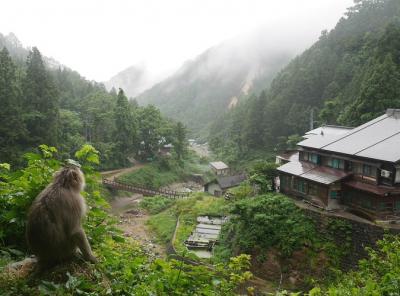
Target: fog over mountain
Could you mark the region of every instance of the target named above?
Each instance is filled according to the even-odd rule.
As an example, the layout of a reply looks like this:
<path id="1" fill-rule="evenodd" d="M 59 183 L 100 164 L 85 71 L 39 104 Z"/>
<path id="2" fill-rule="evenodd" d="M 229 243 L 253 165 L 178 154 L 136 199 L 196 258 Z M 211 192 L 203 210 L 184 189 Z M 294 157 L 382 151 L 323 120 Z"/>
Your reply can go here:
<path id="1" fill-rule="evenodd" d="M 312 38 L 303 36 L 299 32 L 289 31 L 276 33 L 273 28 L 263 28 L 222 43 L 209 49 L 194 59 L 186 62 L 173 74 L 136 97 L 140 104 L 153 104 L 160 108 L 166 115 L 182 121 L 196 134 L 200 134 L 217 118 L 224 112 L 235 106 L 253 92 L 257 92 L 267 87 L 277 72 L 293 57 L 312 42 Z M 136 89 L 140 83 L 131 77 L 130 82 L 125 85 L 125 89 Z M 128 79 L 124 79 L 124 75 L 117 75 L 119 81 L 126 83 Z M 118 81 L 115 76 L 113 81 Z"/>
<path id="2" fill-rule="evenodd" d="M 148 65 L 144 63 L 138 64 L 127 68 L 118 73 L 109 80 L 104 83 L 107 89 L 110 90 L 114 87 L 115 89 L 122 88 L 129 97 L 134 97 L 146 90 L 150 88 L 167 76 L 166 74 L 155 73 Z"/>
<path id="3" fill-rule="evenodd" d="M 0 32 L 0 50 L 4 47 L 7 48 L 10 54 L 15 60 L 18 63 L 25 63 L 25 60 L 29 53 L 29 48 L 24 46 L 23 44 L 13 32 L 11 32 L 5 35 Z M 64 66 L 53 58 L 44 56 L 43 58 L 47 66 L 52 69 L 63 68 Z"/>

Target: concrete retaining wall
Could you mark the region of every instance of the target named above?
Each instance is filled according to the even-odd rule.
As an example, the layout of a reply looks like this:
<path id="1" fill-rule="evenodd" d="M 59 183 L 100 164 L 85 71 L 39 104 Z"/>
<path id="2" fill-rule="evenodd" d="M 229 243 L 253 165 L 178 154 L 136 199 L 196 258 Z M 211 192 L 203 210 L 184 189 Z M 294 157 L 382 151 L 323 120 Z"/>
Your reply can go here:
<path id="1" fill-rule="evenodd" d="M 350 234 L 338 233 L 335 234 L 336 243 L 340 245 L 346 237 L 348 238 L 350 243 L 350 249 L 347 256 L 342 260 L 342 267 L 347 270 L 356 267 L 359 260 L 367 257 L 367 252 L 365 251 L 365 247 L 370 247 L 375 248 L 377 240 L 382 239 L 385 233 L 394 234 L 400 234 L 400 229 L 398 228 L 379 226 L 369 222 L 365 222 L 357 221 L 353 219 L 344 217 L 324 211 L 315 210 L 306 208 L 301 208 L 303 212 L 315 222 L 318 230 L 323 235 L 328 233 L 328 225 L 334 220 L 340 220 L 346 222 L 351 228 Z"/>

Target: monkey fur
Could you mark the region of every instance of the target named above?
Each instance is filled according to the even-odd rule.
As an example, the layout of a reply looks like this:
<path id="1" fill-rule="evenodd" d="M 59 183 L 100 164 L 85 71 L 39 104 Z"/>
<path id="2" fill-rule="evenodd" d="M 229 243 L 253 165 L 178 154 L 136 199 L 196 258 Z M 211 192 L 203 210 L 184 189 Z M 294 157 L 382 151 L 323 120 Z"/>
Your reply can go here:
<path id="1" fill-rule="evenodd" d="M 80 193 L 83 189 L 85 185 L 84 175 L 78 167 L 69 165 L 62 168 L 55 174 L 53 182 L 48 185 L 35 199 L 29 211 L 28 216 L 26 235 L 29 248 L 38 259 L 38 265 L 41 270 L 72 259 L 76 254 L 78 248 L 82 254 L 84 259 L 93 263 L 97 261 L 93 254 L 85 233 L 81 225 L 81 221 L 86 213 L 86 205 L 84 200 Z"/>

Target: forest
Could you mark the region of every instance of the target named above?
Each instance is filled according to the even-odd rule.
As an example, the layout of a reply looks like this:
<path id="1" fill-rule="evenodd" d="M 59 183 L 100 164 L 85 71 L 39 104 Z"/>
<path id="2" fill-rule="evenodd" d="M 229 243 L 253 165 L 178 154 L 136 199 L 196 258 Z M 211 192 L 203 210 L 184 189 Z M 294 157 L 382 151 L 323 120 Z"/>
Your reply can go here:
<path id="1" fill-rule="evenodd" d="M 181 295 L 216 296 L 244 295 L 307 296 L 361 296 L 400 295 L 400 237 L 388 233 L 372 247 L 365 248 L 366 256 L 350 269 L 342 263 L 352 255 L 351 244 L 352 224 L 328 218 L 319 224 L 303 211 L 296 200 L 277 192 L 272 181 L 277 175 L 277 165 L 271 161 L 278 152 L 293 148 L 310 125 L 319 126 L 326 124 L 356 126 L 381 115 L 386 108 L 400 108 L 400 2 L 396 0 L 355 0 L 353 5 L 331 31 L 323 31 L 315 44 L 292 60 L 271 79 L 277 68 L 285 63 L 287 55 L 277 55 L 272 67 L 257 84 L 254 91 L 244 94 L 238 85 L 248 73 L 242 69 L 226 81 L 223 94 L 227 98 L 240 92 L 245 98 L 224 112 L 220 102 L 212 102 L 214 89 L 204 90 L 202 103 L 188 100 L 195 91 L 220 82 L 212 75 L 201 81 L 195 79 L 186 86 L 187 71 L 177 78 L 183 83 L 172 92 L 164 93 L 161 83 L 143 96 L 151 95 L 155 101 L 162 101 L 164 97 L 180 100 L 185 109 L 173 108 L 167 114 L 180 113 L 172 119 L 151 104 L 143 106 L 125 94 L 123 89 L 107 90 L 103 84 L 85 79 L 78 73 L 45 56 L 35 47 L 26 50 L 13 35 L 0 37 L 0 296 L 38 295 Z M 79 256 L 40 274 L 31 273 L 31 252 L 26 239 L 27 218 L 34 200 L 54 179 L 56 172 L 72 164 L 82 170 L 87 186 L 80 192 L 87 207 L 86 217 L 82 218 L 82 225 L 97 262 L 88 262 Z M 200 258 L 186 247 L 185 240 L 192 234 L 201 215 L 227 217 L 210 258 Z M 248 178 L 238 186 L 228 190 L 224 197 L 214 197 L 204 191 L 203 184 L 216 177 L 209 171 L 208 162 L 222 159 L 236 172 L 244 172 Z M 192 185 L 199 176 L 203 179 L 199 191 L 191 187 L 182 199 L 172 199 L 165 196 L 138 197 L 132 193 L 102 185 L 102 178 L 145 188 L 159 189 L 185 182 Z M 194 148 L 203 146 L 199 143 L 188 144 L 190 130 L 176 118 L 191 122 L 193 130 L 201 131 L 199 142 L 205 141 L 203 132 L 208 131 L 209 156 L 198 155 Z M 139 219 L 145 220 L 145 240 L 121 227 L 133 222 L 133 230 L 139 230 Z M 122 206 L 115 212 L 115 204 L 128 199 L 135 204 L 133 208 Z M 208 129 L 207 125 L 216 114 L 220 114 Z M 160 153 L 166 145 L 172 148 L 170 152 Z M 114 169 L 122 169 L 122 174 L 114 174 Z M 203 65 L 200 57 L 194 64 Z"/>
<path id="2" fill-rule="evenodd" d="M 100 153 L 102 169 L 120 168 L 129 165 L 129 157 L 139 156 L 139 159 L 153 159 L 162 145 L 171 144 L 180 147 L 185 136 L 185 128 L 181 123 L 175 122 L 161 115 L 160 111 L 153 106 L 140 107 L 133 101 L 129 102 L 123 90 L 108 92 L 102 84 L 83 79 L 78 73 L 61 66 L 55 69 L 49 68 L 38 49 L 34 47 L 27 53 L 25 62 L 17 58 L 12 58 L 16 51 L 10 53 L 5 46 L 0 53 L 0 99 L 2 106 L 0 113 L 2 124 L 0 128 L 1 139 L 0 148 L 0 159 L 4 162 L 9 162 L 18 165 L 23 154 L 32 151 L 41 144 L 46 144 L 58 147 L 60 158 L 70 158 L 84 143 L 92 143 Z"/>
<path id="3" fill-rule="evenodd" d="M 256 158 L 261 155 L 270 156 L 293 146 L 306 131 L 310 130 L 310 116 L 313 111 L 315 127 L 325 124 L 335 124 L 353 127 L 370 120 L 384 113 L 387 108 L 400 108 L 400 59 L 399 52 L 400 30 L 400 2 L 395 0 L 364 1 L 355 1 L 355 5 L 349 9 L 345 15 L 331 32 L 324 31 L 316 43 L 281 70 L 271 83 L 271 87 L 267 88 L 259 95 L 252 95 L 236 108 L 226 113 L 217 120 L 210 129 L 209 138 L 210 146 L 216 153 L 230 161 L 235 161 L 245 158 Z"/>

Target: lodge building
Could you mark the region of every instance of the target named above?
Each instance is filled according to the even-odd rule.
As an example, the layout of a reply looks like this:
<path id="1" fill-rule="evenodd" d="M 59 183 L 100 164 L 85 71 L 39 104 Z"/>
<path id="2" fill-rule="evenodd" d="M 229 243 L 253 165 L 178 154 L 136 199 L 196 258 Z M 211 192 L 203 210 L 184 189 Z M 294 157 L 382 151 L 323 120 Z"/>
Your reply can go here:
<path id="1" fill-rule="evenodd" d="M 400 109 L 388 109 L 385 114 L 358 127 L 354 128 L 331 126 L 324 126 L 306 133 L 304 140 L 298 143 L 298 159 L 286 163 L 278 168 L 281 192 L 299 197 L 315 205 L 329 210 L 346 209 L 354 213 L 371 219 L 388 220 L 395 220 L 400 218 Z"/>

